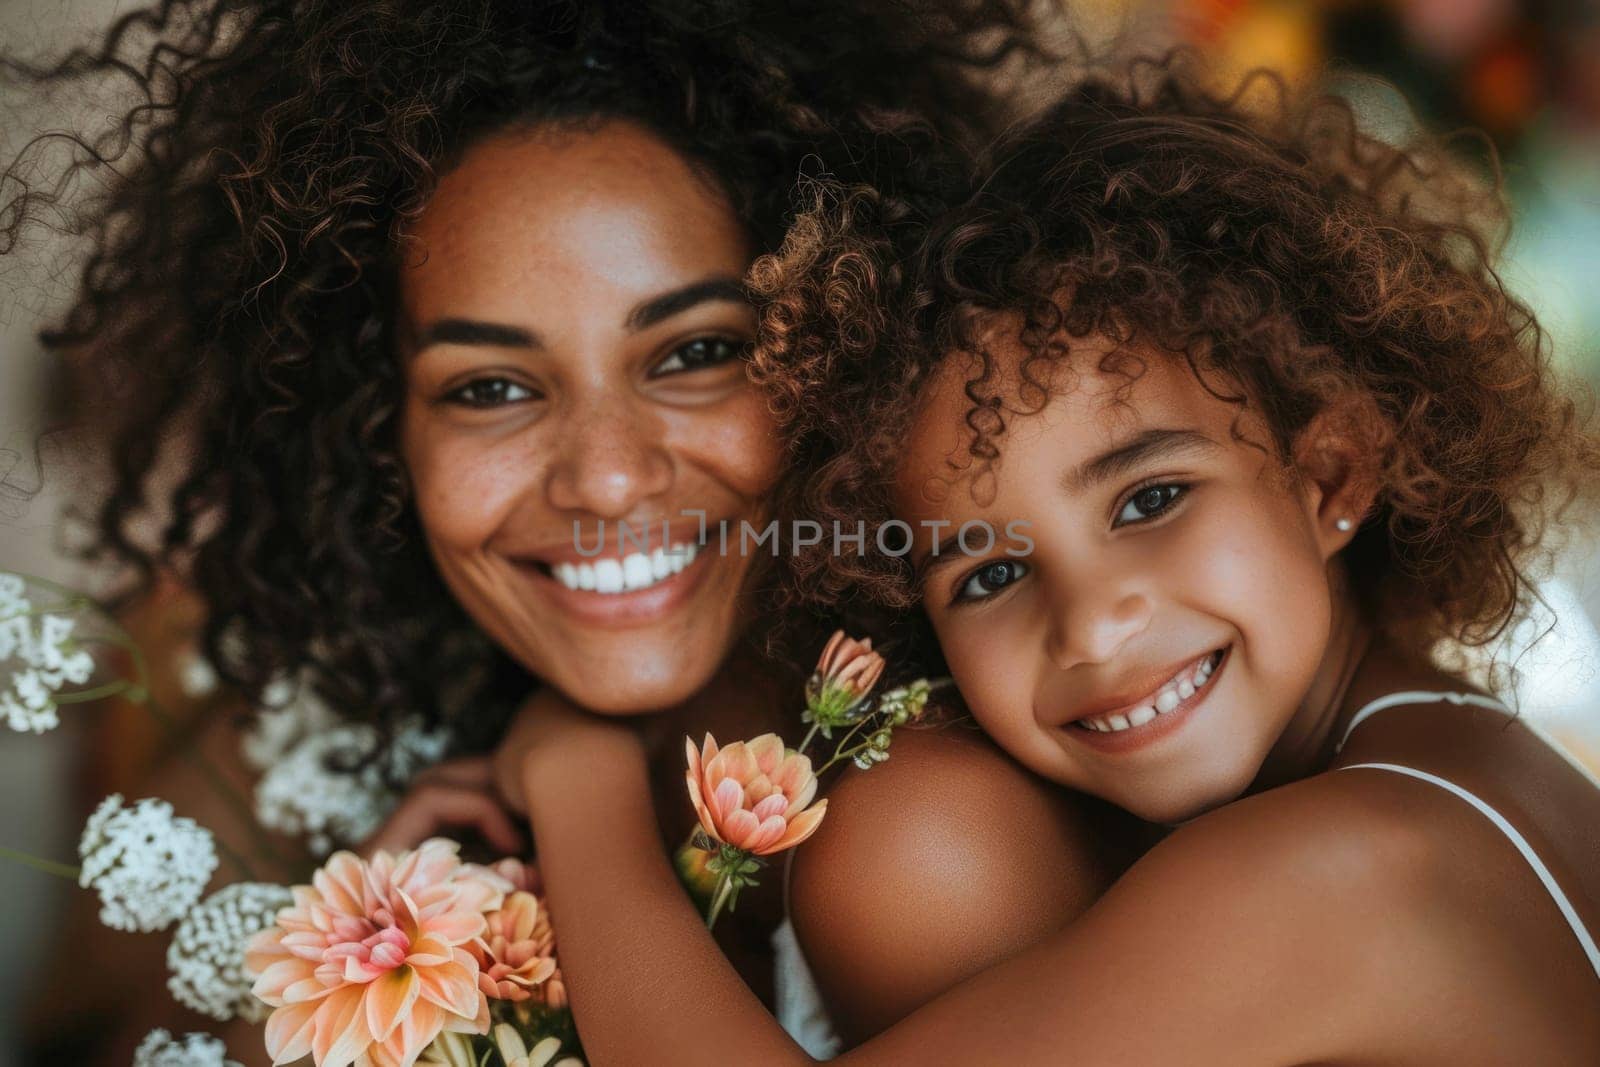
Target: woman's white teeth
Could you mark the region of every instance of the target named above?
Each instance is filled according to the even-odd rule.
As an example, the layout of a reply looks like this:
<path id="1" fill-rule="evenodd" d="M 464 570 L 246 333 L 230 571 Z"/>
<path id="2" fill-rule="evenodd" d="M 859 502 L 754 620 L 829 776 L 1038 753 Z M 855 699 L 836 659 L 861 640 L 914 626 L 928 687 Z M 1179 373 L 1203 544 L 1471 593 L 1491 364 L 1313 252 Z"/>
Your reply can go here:
<path id="1" fill-rule="evenodd" d="M 1171 712 L 1206 684 L 1220 660 L 1218 654 L 1214 653 L 1201 661 L 1192 672 L 1182 672 L 1166 683 L 1148 703 L 1128 712 L 1101 717 L 1076 720 L 1075 725 L 1099 732 L 1115 732 L 1147 724 L 1157 717 Z"/>
<path id="2" fill-rule="evenodd" d="M 611 558 L 588 562 L 555 564 L 550 570 L 559 583 L 570 589 L 610 594 L 629 592 L 650 587 L 680 572 L 693 561 L 700 547 L 692 544 L 680 544 L 667 549 L 659 547 L 648 553 L 634 552 L 619 559 Z"/>

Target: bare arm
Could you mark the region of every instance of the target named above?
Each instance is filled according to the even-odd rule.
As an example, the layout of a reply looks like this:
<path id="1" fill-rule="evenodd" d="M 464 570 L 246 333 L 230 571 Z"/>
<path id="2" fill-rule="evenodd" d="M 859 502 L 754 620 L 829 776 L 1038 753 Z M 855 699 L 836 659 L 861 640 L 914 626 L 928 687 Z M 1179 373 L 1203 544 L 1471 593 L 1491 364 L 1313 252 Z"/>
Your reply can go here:
<path id="1" fill-rule="evenodd" d="M 1022 954 L 978 974 L 840 1059 L 849 1064 L 961 1063 L 1282 1064 L 1393 1050 L 1419 1013 L 1431 1011 L 1434 998 L 1453 994 L 1451 967 L 1425 965 L 1441 955 L 1418 879 L 1393 874 L 1417 870 L 1420 832 L 1407 823 L 1404 811 L 1367 810 L 1347 799 L 1355 783 L 1318 781 L 1241 802 L 1189 825 L 1156 847 L 1078 921 Z M 525 779 L 575 1010 L 594 1064 L 699 1064 L 714 1049 L 721 1062 L 810 1063 L 723 960 L 675 880 L 654 836 L 642 752 L 626 732 L 611 728 L 529 755 Z"/>
<path id="2" fill-rule="evenodd" d="M 1064 927 L 1091 905 L 1126 867 L 1145 831 L 1115 809 L 1045 782 L 1021 768 L 982 735 L 960 727 L 904 731 L 895 739 L 893 759 L 866 772 L 849 771 L 830 791 L 830 812 L 821 829 L 794 857 L 789 910 L 830 1015 L 848 1045 L 858 1043 L 888 1027 L 937 995 Z"/>

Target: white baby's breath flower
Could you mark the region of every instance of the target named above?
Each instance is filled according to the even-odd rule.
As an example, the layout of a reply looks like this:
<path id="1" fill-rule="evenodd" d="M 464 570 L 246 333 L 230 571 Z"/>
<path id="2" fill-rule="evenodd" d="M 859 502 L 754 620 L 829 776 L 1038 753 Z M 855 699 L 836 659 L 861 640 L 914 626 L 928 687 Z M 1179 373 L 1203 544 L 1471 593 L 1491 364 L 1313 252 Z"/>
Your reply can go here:
<path id="1" fill-rule="evenodd" d="M 71 639 L 76 621 L 67 616 L 52 614 L 35 615 L 23 580 L 15 574 L 0 574 L 0 717 L 14 731 L 41 733 L 60 724 L 54 695 L 67 683 L 82 684 L 93 674 L 94 664 L 88 652 L 77 648 Z"/>
<path id="2" fill-rule="evenodd" d="M 218 862 L 212 834 L 188 818 L 174 816 L 170 803 L 150 797 L 125 808 L 120 793 L 107 797 L 87 822 L 78 846 L 81 860 L 80 885 L 94 888 L 102 901 L 100 920 L 115 929 L 149 931 L 164 929 L 183 916 L 198 901 Z"/>
<path id="3" fill-rule="evenodd" d="M 217 691 L 221 680 L 212 664 L 199 649 L 191 648 L 180 656 L 178 673 L 180 687 L 185 696 L 197 700 L 203 699 L 212 695 Z"/>
<path id="4" fill-rule="evenodd" d="M 303 676 L 296 679 L 281 675 L 268 684 L 262 692 L 254 723 L 242 740 L 242 752 L 247 762 L 257 771 L 267 771 L 281 761 L 303 740 L 339 725 L 338 714 L 318 697 L 308 679 Z"/>
<path id="5" fill-rule="evenodd" d="M 264 827 L 293 835 L 304 835 L 309 849 L 320 858 L 340 846 L 355 846 L 375 832 L 398 802 L 400 796 L 385 778 L 386 767 L 400 783 L 442 758 L 450 740 L 445 730 L 427 731 L 413 724 L 398 732 L 387 755 L 367 760 L 378 744 L 378 730 L 360 723 L 331 727 L 303 738 L 261 777 L 256 790 L 256 815 Z"/>
<path id="6" fill-rule="evenodd" d="M 0 619 L 25 614 L 32 610 L 32 605 L 26 595 L 26 582 L 20 575 L 0 571 Z"/>
<path id="7" fill-rule="evenodd" d="M 251 1022 L 262 1022 L 270 1009 L 250 993 L 253 980 L 243 969 L 245 943 L 255 934 L 273 923 L 279 910 L 292 904 L 292 892 L 283 886 L 243 881 L 223 887 L 189 912 L 178 925 L 168 950 L 169 990 L 180 1003 L 222 1022 L 237 1016 Z"/>
<path id="8" fill-rule="evenodd" d="M 156 1029 L 149 1032 L 135 1051 L 132 1067 L 241 1067 L 239 1063 L 226 1057 L 226 1047 L 220 1039 L 205 1033 L 188 1033 L 178 1040 L 166 1029 Z"/>

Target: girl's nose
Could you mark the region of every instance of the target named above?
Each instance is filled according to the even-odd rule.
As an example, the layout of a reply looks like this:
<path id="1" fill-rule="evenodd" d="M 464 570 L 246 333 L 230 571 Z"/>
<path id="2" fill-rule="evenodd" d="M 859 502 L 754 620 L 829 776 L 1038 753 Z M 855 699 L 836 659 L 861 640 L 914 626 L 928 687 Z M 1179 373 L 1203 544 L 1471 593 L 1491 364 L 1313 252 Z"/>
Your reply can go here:
<path id="1" fill-rule="evenodd" d="M 1118 582 L 1115 576 L 1103 573 L 1086 575 L 1069 588 L 1060 583 L 1049 590 L 1053 600 L 1048 624 L 1047 653 L 1055 664 L 1063 670 L 1085 663 L 1106 663 L 1115 659 L 1128 643 L 1148 627 L 1152 613 L 1152 603 L 1144 592 Z"/>

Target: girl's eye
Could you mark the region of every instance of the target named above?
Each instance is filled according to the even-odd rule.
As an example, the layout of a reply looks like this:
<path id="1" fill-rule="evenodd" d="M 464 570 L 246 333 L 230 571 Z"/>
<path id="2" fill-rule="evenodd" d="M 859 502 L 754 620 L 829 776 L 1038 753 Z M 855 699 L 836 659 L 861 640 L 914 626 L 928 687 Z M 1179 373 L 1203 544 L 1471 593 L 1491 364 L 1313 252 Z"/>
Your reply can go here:
<path id="1" fill-rule="evenodd" d="M 505 378 L 495 377 L 486 377 L 472 380 L 447 394 L 446 401 L 470 408 L 485 409 L 532 399 L 536 396 L 529 388 Z"/>
<path id="2" fill-rule="evenodd" d="M 743 358 L 750 348 L 750 344 L 726 338 L 707 337 L 690 341 L 671 352 L 652 370 L 651 376 L 656 377 L 721 365 L 733 360 Z"/>
<path id="3" fill-rule="evenodd" d="M 1137 491 L 1123 506 L 1112 525 L 1120 526 L 1149 520 L 1168 510 L 1186 491 L 1186 487 L 1174 484 L 1150 486 Z"/>
<path id="4" fill-rule="evenodd" d="M 1019 561 L 1011 560 L 1002 560 L 988 563 L 971 573 L 960 585 L 955 598 L 956 602 L 967 602 L 986 598 L 1019 580 L 1028 573 L 1028 567 Z"/>

